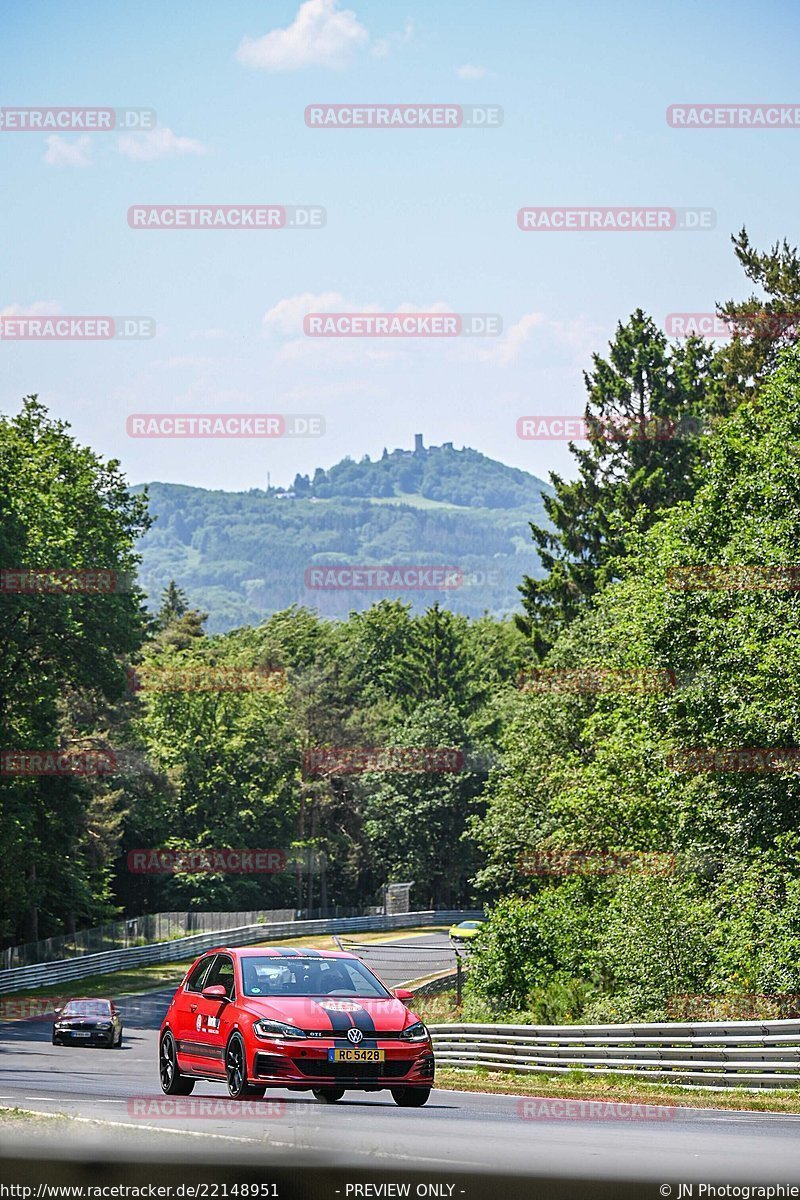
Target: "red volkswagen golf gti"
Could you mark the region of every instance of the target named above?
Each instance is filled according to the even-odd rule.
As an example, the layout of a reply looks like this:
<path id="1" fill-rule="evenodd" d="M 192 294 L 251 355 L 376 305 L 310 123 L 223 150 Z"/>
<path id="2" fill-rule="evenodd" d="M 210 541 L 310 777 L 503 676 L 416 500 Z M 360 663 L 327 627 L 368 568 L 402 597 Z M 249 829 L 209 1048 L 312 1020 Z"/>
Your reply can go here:
<path id="1" fill-rule="evenodd" d="M 427 1102 L 434 1080 L 433 1048 L 426 1026 L 404 1005 L 411 993 L 400 989 L 392 993 L 357 957 L 346 953 L 292 948 L 264 947 L 255 949 L 215 949 L 195 961 L 174 996 L 160 1030 L 159 1067 L 162 1090 L 169 1095 L 188 1095 L 198 1079 L 226 1082 L 230 1097 L 237 1099 L 263 1095 L 267 1087 L 311 1091 L 319 1101 L 338 1102 L 347 1090 L 376 1091 L 389 1088 L 397 1105 L 416 1108 Z"/>

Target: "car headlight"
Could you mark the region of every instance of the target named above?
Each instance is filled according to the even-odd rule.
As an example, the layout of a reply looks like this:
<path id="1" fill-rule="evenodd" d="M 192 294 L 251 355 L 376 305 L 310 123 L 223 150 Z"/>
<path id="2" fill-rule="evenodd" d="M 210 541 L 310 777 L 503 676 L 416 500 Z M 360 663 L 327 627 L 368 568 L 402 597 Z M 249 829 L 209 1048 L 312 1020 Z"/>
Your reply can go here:
<path id="1" fill-rule="evenodd" d="M 401 1039 L 407 1041 L 419 1042 L 428 1040 L 429 1034 L 423 1022 L 419 1021 L 409 1026 L 401 1032 Z"/>
<path id="2" fill-rule="evenodd" d="M 98 1029 L 107 1030 L 112 1028 L 112 1022 L 99 1022 L 96 1027 Z"/>
<path id="3" fill-rule="evenodd" d="M 284 1038 L 303 1038 L 307 1037 L 306 1032 L 290 1024 L 264 1019 L 254 1022 L 253 1028 L 257 1036 L 272 1040 Z"/>

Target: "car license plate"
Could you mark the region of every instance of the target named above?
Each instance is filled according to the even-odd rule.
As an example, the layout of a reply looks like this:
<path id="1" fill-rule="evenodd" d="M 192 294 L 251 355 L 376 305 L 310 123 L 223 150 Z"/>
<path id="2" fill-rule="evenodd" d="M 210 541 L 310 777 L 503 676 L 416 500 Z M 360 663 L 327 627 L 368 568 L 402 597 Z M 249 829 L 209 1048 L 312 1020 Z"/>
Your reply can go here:
<path id="1" fill-rule="evenodd" d="M 328 1061 L 337 1062 L 366 1063 L 381 1062 L 385 1057 L 385 1052 L 377 1049 L 346 1048 L 348 1049 L 328 1049 Z"/>
<path id="2" fill-rule="evenodd" d="M 72 1034 L 73 1037 L 80 1038 L 88 1038 L 92 1036 L 90 1031 L 74 1031 Z"/>

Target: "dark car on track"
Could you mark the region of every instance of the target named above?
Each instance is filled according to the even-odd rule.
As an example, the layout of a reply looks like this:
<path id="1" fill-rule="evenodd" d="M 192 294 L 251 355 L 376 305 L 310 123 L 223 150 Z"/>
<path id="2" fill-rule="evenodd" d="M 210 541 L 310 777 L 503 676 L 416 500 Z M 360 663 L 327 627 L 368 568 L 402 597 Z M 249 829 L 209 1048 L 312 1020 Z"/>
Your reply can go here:
<path id="1" fill-rule="evenodd" d="M 412 994 L 401 989 L 392 992 L 356 956 L 343 952 L 274 947 L 248 949 L 217 949 L 206 953 L 193 964 L 173 998 L 162 1025 L 159 1043 L 159 1068 L 162 1091 L 170 1095 L 189 1095 L 197 1079 L 223 1081 L 234 1099 L 264 1095 L 268 1087 L 312 1092 L 319 1101 L 333 1103 L 350 1090 L 370 1091 L 389 1090 L 398 1106 L 417 1107 L 427 1102 L 434 1080 L 434 1052 L 427 1028 L 404 1004 Z"/>
<path id="2" fill-rule="evenodd" d="M 112 1000 L 97 998 L 76 998 L 68 1001 L 61 1009 L 57 1010 L 52 1033 L 52 1045 L 99 1045 L 118 1048 L 122 1047 L 123 1025 L 122 1016 Z"/>

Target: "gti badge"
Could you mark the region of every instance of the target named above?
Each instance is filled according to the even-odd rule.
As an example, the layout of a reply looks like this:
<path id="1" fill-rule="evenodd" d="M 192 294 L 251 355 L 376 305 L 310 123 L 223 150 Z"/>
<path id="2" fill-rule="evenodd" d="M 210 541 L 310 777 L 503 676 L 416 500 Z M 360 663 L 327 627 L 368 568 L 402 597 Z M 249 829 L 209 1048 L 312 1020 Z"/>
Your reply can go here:
<path id="1" fill-rule="evenodd" d="M 356 1044 L 361 1042 L 363 1035 L 361 1030 L 355 1027 L 348 1029 L 347 1036 L 351 1043 Z"/>

